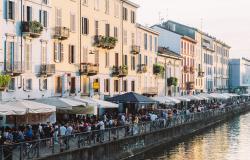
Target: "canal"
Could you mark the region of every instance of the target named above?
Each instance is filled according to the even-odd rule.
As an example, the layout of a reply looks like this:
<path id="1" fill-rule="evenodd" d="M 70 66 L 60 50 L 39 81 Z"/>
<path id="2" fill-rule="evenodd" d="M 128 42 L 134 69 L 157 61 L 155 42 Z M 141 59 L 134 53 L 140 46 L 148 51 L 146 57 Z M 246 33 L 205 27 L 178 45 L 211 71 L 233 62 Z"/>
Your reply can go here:
<path id="1" fill-rule="evenodd" d="M 153 160 L 249 160 L 250 158 L 250 113 L 234 118 L 228 122 L 219 124 L 210 129 L 206 130 L 199 134 L 188 138 L 174 144 L 170 144 L 156 148 L 145 154 L 142 159 Z"/>

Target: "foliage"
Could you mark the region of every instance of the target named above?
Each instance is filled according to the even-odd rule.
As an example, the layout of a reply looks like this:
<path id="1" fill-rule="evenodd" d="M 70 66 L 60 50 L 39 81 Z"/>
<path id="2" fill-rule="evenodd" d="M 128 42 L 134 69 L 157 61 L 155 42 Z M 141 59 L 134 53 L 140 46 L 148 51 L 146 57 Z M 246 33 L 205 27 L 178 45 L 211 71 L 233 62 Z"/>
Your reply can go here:
<path id="1" fill-rule="evenodd" d="M 110 49 L 113 49 L 115 47 L 117 40 L 116 38 L 107 36 L 103 36 L 99 35 L 100 36 L 95 37 L 95 44 L 98 48 L 99 47 Z"/>
<path id="2" fill-rule="evenodd" d="M 12 78 L 8 75 L 0 75 L 0 88 L 4 89 L 3 88 L 5 89 L 8 85 L 11 79 Z"/>
<path id="3" fill-rule="evenodd" d="M 42 24 L 37 21 L 30 21 L 29 24 L 29 26 L 32 32 L 35 33 L 41 33 L 43 31 L 43 27 Z"/>
<path id="4" fill-rule="evenodd" d="M 178 82 L 178 79 L 175 77 L 171 77 L 167 79 L 167 82 L 168 86 L 177 86 Z"/>
<path id="5" fill-rule="evenodd" d="M 154 64 L 153 69 L 153 73 L 157 75 L 164 75 L 165 68 L 163 67 L 165 66 L 161 66 L 163 65 L 156 63 L 158 64 Z"/>

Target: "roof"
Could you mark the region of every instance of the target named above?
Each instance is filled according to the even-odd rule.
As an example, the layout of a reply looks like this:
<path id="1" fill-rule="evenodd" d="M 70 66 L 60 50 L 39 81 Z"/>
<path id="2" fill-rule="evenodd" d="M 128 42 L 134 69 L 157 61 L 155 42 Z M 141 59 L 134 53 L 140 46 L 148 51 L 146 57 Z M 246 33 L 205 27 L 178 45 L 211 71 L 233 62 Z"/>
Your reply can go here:
<path id="1" fill-rule="evenodd" d="M 121 0 L 121 1 L 130 5 L 136 8 L 137 8 L 141 7 L 137 4 L 129 0 Z"/>
<path id="2" fill-rule="evenodd" d="M 142 25 L 138 23 L 136 24 L 137 28 L 139 28 L 148 32 L 158 35 L 160 35 L 160 33 L 159 32 L 155 30 L 150 27 L 147 27 Z"/>
<path id="3" fill-rule="evenodd" d="M 183 57 L 181 55 L 173 51 L 168 48 L 163 47 L 159 47 L 158 53 L 159 51 L 159 56 L 170 57 L 178 59 L 181 59 Z"/>
<path id="4" fill-rule="evenodd" d="M 132 92 L 130 92 L 120 95 L 112 97 L 106 100 L 113 102 L 120 103 L 135 103 L 142 104 L 140 103 L 145 104 L 153 104 L 158 102 L 154 100 L 145 96 Z"/>

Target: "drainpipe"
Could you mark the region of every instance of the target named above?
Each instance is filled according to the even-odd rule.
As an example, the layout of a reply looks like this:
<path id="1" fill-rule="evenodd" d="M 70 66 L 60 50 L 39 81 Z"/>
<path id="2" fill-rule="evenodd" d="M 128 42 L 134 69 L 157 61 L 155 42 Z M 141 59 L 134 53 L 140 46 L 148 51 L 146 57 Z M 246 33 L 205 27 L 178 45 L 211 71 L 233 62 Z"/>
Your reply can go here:
<path id="1" fill-rule="evenodd" d="M 124 28 L 123 23 L 123 11 L 124 1 L 122 0 L 122 6 L 121 4 L 122 9 L 121 7 L 122 12 L 121 21 L 122 34 L 122 38 L 121 43 L 122 41 L 121 45 L 122 45 L 121 49 L 122 53 L 122 66 L 124 63 L 124 58 L 123 60 L 124 52 L 123 54 L 124 50 L 123 46 L 124 48 L 123 42 L 124 44 L 123 40 L 124 36 L 123 33 L 124 35 L 124 30 L 123 26 Z M 121 83 L 121 89 L 119 90 L 119 94 L 121 94 L 121 90 L 123 89 L 123 77 L 120 79 L 122 80 Z M 119 64 L 119 59 L 118 62 Z"/>
<path id="2" fill-rule="evenodd" d="M 81 31 L 82 25 L 81 27 L 82 22 L 81 21 L 82 17 L 81 19 L 82 15 L 81 10 L 82 6 L 81 8 L 82 0 L 80 0 L 80 22 L 79 20 L 80 24 L 79 32 L 80 30 L 79 38 L 80 42 L 79 46 L 80 52 L 79 51 L 80 55 L 80 61 L 79 59 L 80 63 L 80 64 L 79 68 L 80 66 L 79 72 L 80 80 L 79 84 L 80 82 L 79 86 L 80 84 L 80 94 L 82 91 L 82 86 L 81 82 L 82 78 L 81 74 L 80 70 L 81 72 L 81 51 L 82 53 L 81 46 L 81 39 L 82 35 Z"/>
<path id="3" fill-rule="evenodd" d="M 22 56 L 23 58 L 23 36 L 22 29 L 23 15 L 23 0 L 21 0 L 21 72 L 23 69 L 23 63 L 22 58 L 23 60 Z"/>

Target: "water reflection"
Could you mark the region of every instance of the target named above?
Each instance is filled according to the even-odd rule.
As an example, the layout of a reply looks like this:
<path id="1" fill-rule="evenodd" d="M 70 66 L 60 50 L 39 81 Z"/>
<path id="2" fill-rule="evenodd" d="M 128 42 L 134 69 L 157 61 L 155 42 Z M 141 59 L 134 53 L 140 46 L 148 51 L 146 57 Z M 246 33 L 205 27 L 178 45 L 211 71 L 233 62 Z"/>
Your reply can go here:
<path id="1" fill-rule="evenodd" d="M 153 150 L 149 152 L 144 155 L 144 159 L 153 160 L 249 160 L 250 158 L 250 113 L 233 119 L 226 123 L 221 124 L 204 132 L 199 135 L 195 136 L 175 145 L 170 145 L 158 148 Z"/>

